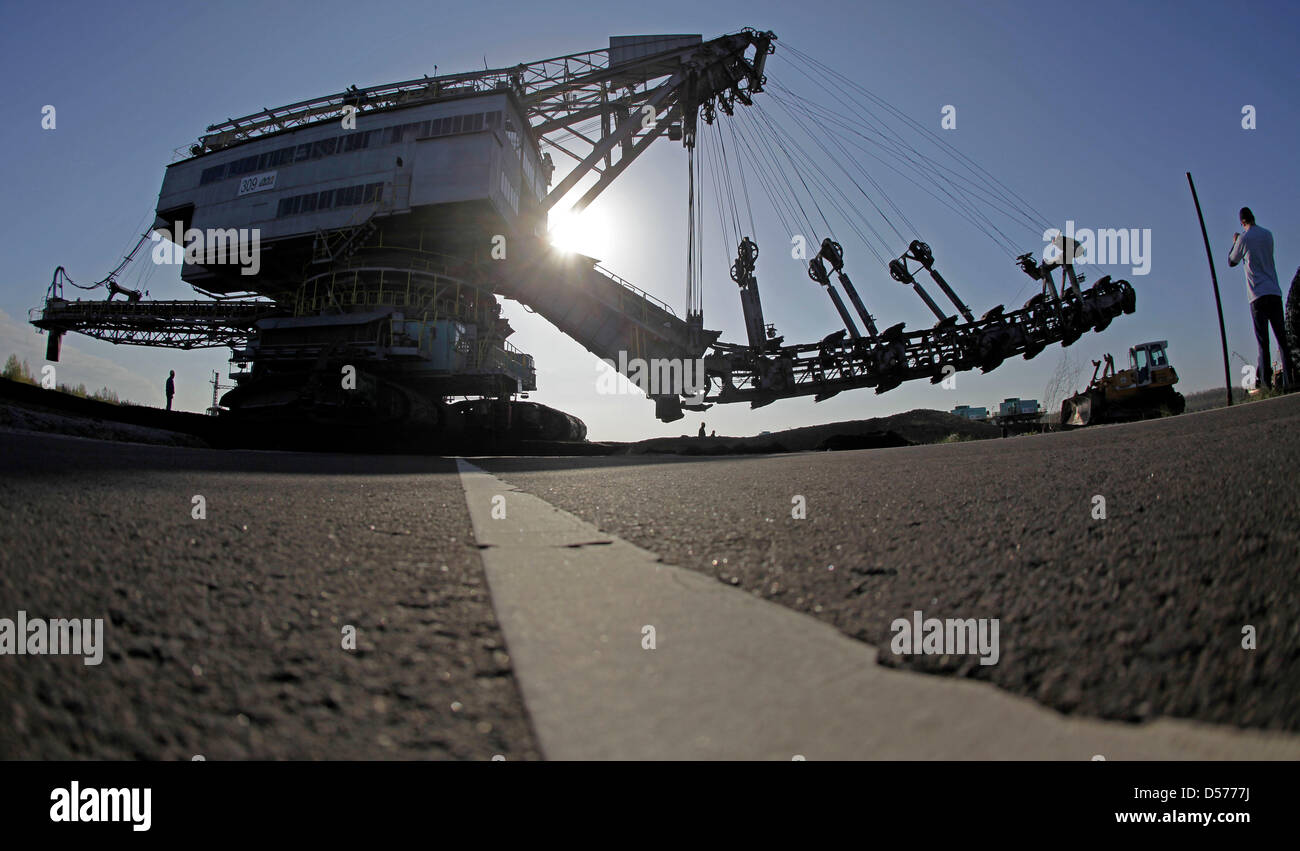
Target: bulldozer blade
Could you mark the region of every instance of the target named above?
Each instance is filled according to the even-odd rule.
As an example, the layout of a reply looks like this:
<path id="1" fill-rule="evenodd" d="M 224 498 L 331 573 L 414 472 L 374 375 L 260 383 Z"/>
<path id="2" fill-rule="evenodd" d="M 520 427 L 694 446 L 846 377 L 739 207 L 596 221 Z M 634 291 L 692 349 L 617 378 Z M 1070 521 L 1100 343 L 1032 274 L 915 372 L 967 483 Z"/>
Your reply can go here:
<path id="1" fill-rule="evenodd" d="M 1093 424 L 1095 415 L 1101 412 L 1094 410 L 1094 397 L 1088 393 L 1079 393 L 1062 401 L 1061 423 L 1062 427 L 1081 427 Z"/>

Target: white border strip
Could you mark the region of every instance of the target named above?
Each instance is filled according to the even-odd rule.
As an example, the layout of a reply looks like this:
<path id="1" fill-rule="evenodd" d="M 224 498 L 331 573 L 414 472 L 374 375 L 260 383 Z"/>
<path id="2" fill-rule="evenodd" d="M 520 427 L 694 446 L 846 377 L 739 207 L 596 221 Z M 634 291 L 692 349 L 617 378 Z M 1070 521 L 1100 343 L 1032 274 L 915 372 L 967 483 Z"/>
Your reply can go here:
<path id="1" fill-rule="evenodd" d="M 497 615 L 543 753 L 550 759 L 951 759 L 1245 759 L 1300 759 L 1300 736 L 1239 730 L 1166 719 L 1140 726 L 1115 722 L 1073 719 L 985 683 L 889 669 L 876 664 L 876 650 L 819 621 L 691 571 L 661 564 L 656 555 L 610 535 L 458 458 L 459 472 Z M 657 649 L 643 649 L 643 627 L 654 626 Z"/>

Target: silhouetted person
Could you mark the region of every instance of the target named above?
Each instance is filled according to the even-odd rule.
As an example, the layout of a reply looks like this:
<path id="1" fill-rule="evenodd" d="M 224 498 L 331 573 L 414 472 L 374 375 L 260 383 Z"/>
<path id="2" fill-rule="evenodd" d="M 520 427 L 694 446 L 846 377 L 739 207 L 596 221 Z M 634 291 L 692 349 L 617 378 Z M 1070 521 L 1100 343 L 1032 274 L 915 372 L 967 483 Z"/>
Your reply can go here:
<path id="1" fill-rule="evenodd" d="M 1291 356 L 1291 365 L 1293 372 L 1286 380 L 1288 389 L 1294 389 L 1300 386 L 1300 268 L 1298 268 L 1288 288 L 1285 310 L 1285 323 Z"/>
<path id="2" fill-rule="evenodd" d="M 701 438 L 704 438 L 706 435 L 706 430 L 705 423 L 702 421 L 697 435 Z"/>
<path id="3" fill-rule="evenodd" d="M 175 392 L 174 377 L 175 373 L 173 369 L 170 373 L 165 385 L 166 405 L 166 410 L 171 411 L 173 399 Z"/>
<path id="4" fill-rule="evenodd" d="M 1238 212 L 1244 232 L 1234 234 L 1234 243 L 1229 256 L 1229 266 L 1235 266 L 1244 259 L 1246 279 L 1250 296 L 1250 307 L 1258 348 L 1257 381 L 1267 388 L 1272 388 L 1273 380 L 1268 332 L 1271 325 L 1282 355 L 1284 377 L 1294 375 L 1283 323 L 1282 296 L 1274 264 L 1274 240 L 1271 232 L 1255 223 L 1255 217 L 1249 207 L 1244 207 Z"/>

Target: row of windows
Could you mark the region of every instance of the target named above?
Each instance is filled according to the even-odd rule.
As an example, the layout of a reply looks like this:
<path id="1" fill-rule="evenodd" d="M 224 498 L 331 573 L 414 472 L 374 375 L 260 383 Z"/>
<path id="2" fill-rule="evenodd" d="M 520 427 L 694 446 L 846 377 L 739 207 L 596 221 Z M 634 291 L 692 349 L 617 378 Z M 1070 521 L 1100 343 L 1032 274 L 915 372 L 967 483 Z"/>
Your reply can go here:
<path id="1" fill-rule="evenodd" d="M 228 163 L 207 168 L 201 174 L 200 185 L 280 166 L 345 153 L 427 137 L 479 131 L 500 126 L 502 116 L 500 111 L 482 113 L 474 113 L 391 126 L 368 131 L 355 131 L 313 142 L 283 148 L 258 155 L 253 155 Z"/>
<path id="2" fill-rule="evenodd" d="M 276 218 L 342 207 L 371 203 L 381 201 L 383 192 L 383 182 L 373 183 L 311 193 L 279 199 Z"/>

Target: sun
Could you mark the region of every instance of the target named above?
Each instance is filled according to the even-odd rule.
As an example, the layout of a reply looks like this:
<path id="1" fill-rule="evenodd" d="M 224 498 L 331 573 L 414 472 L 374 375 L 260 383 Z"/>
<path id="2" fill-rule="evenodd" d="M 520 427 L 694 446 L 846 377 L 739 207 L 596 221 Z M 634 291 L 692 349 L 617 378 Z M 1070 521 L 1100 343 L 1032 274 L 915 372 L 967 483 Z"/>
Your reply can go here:
<path id="1" fill-rule="evenodd" d="M 609 222 L 602 213 L 588 208 L 579 214 L 575 214 L 569 209 L 551 211 L 548 217 L 548 234 L 551 244 L 563 251 L 582 254 L 600 259 L 607 254 L 610 246 L 610 235 Z"/>

